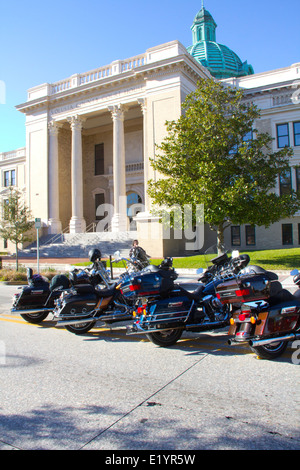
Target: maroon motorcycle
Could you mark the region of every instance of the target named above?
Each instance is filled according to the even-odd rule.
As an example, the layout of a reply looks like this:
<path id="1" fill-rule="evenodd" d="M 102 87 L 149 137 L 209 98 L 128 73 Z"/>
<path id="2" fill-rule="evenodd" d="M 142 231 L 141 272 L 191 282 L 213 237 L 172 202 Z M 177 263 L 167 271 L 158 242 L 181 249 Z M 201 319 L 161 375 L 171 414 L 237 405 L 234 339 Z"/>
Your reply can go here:
<path id="1" fill-rule="evenodd" d="M 276 274 L 265 270 L 257 266 L 250 266 L 244 270 L 243 274 L 217 286 L 217 297 L 224 304 L 233 304 L 234 308 L 230 323 L 229 334 L 233 337 L 227 342 L 231 345 L 247 343 L 250 347 L 260 358 L 273 359 L 282 355 L 286 349 L 289 341 L 293 341 L 300 338 L 300 288 L 293 294 L 283 288 Z M 293 270 L 290 275 L 294 275 L 294 283 L 300 287 L 300 274 Z"/>

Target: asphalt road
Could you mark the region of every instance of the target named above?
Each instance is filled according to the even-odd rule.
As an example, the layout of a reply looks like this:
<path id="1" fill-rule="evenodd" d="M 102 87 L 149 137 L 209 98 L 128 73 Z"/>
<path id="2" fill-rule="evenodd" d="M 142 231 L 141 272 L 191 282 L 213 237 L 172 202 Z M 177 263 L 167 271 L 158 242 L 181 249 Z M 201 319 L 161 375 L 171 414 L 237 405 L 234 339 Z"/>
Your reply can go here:
<path id="1" fill-rule="evenodd" d="M 228 347 L 226 331 L 184 334 L 181 341 L 169 349 L 159 348 L 143 337 L 127 336 L 123 325 L 112 329 L 96 328 L 84 336 L 76 336 L 64 329 L 57 329 L 49 319 L 38 325 L 31 325 L 18 316 L 9 314 L 12 293 L 17 287 L 0 285 L 0 450 L 18 449 L 29 450 L 68 450 L 162 450 L 166 455 L 173 450 L 192 452 L 196 450 L 249 450 L 258 449 L 295 450 L 300 448 L 299 417 L 299 382 L 300 374 L 299 361 L 291 361 L 297 351 L 290 346 L 282 358 L 272 361 L 258 359 L 247 347 Z"/>

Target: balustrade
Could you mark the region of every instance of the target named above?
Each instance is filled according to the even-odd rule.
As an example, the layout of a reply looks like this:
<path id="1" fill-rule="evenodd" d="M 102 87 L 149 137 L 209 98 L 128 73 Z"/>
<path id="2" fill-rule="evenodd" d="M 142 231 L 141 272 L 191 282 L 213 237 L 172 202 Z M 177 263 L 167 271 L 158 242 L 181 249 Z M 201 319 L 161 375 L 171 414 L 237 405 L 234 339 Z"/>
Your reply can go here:
<path id="1" fill-rule="evenodd" d="M 51 95 L 56 94 L 64 91 L 76 86 L 94 82 L 98 80 L 104 79 L 109 77 L 116 73 L 113 68 L 116 62 L 90 71 L 82 74 L 77 74 L 77 80 L 71 79 L 75 76 L 53 83 L 51 86 Z M 142 54 L 122 61 L 117 61 L 119 65 L 118 69 L 118 73 L 124 73 L 138 67 L 142 66 L 146 64 L 146 54 Z"/>

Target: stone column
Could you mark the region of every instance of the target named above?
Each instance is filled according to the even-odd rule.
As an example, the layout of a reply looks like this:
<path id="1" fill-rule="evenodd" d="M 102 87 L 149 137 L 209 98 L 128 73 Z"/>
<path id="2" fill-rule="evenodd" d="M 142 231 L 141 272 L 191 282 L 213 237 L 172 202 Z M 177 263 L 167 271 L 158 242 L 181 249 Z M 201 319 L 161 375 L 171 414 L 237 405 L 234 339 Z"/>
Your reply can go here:
<path id="1" fill-rule="evenodd" d="M 48 205 L 49 209 L 49 218 L 48 222 L 49 226 L 49 233 L 53 234 L 58 233 L 62 231 L 62 226 L 61 222 L 59 218 L 59 177 L 58 154 L 58 135 L 59 129 L 62 125 L 55 122 L 56 121 L 52 121 L 48 124 L 49 134 L 49 146 L 48 169 L 48 195 L 49 201 Z"/>
<path id="2" fill-rule="evenodd" d="M 82 132 L 83 119 L 77 115 L 69 118 L 68 121 L 70 122 L 72 133 L 72 144 L 71 167 L 71 177 L 72 211 L 72 216 L 70 222 L 70 233 L 81 233 L 85 231 L 86 225 L 83 215 L 83 181 L 82 158 L 82 137 L 81 130 Z"/>
<path id="3" fill-rule="evenodd" d="M 124 116 L 126 109 L 123 105 L 118 105 L 116 106 L 112 106 L 108 108 L 112 115 L 113 123 L 113 179 L 114 201 L 114 214 L 112 220 L 112 231 L 115 232 L 126 231 L 128 226 L 127 215 L 126 181 L 125 154 Z"/>
<path id="4" fill-rule="evenodd" d="M 144 173 L 144 200 L 145 212 L 149 212 L 150 207 L 149 196 L 147 192 L 149 177 L 149 159 L 147 147 L 147 110 L 146 99 L 142 98 L 143 99 L 138 99 L 138 103 L 140 104 L 142 110 L 143 116 L 143 151 Z"/>

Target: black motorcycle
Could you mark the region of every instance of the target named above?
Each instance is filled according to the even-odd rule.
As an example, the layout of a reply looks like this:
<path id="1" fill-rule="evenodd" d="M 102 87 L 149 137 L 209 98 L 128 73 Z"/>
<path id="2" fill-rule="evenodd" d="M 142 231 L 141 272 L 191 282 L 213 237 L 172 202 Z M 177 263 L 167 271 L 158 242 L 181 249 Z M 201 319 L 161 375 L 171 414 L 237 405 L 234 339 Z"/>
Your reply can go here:
<path id="1" fill-rule="evenodd" d="M 171 283 L 172 279 L 156 276 L 155 290 L 153 291 L 154 299 L 148 299 L 147 303 L 135 314 L 135 320 L 133 324 L 127 327 L 127 334 L 145 334 L 154 344 L 166 347 L 175 344 L 180 338 L 184 330 L 198 332 L 219 329 L 229 325 L 231 309 L 228 305 L 223 305 L 216 296 L 215 290 L 217 285 L 232 276 L 236 274 L 248 264 L 250 259 L 248 255 L 229 257 L 223 254 L 213 259 L 211 269 L 200 278 L 204 282 L 200 282 L 195 290 L 189 291 L 181 284 Z M 142 276 L 135 276 L 129 289 L 142 297 L 145 290 L 145 283 Z"/>
<path id="2" fill-rule="evenodd" d="M 33 274 L 32 268 L 27 268 L 27 275 L 28 285 L 20 288 L 22 292 L 19 292 L 14 295 L 11 313 L 15 314 L 19 314 L 27 321 L 31 323 L 38 324 L 42 322 L 54 310 L 56 301 L 60 296 L 63 291 L 69 289 L 72 285 L 79 284 L 90 284 L 95 285 L 102 283 L 109 287 L 110 279 L 101 261 L 101 253 L 97 248 L 89 251 L 89 260 L 93 263 L 91 267 L 84 269 L 74 268 L 69 274 L 69 278 L 64 275 L 58 275 L 54 276 L 51 282 L 45 277 L 39 274 Z"/>
<path id="3" fill-rule="evenodd" d="M 151 295 L 156 281 L 153 279 L 159 275 L 153 273 L 161 270 L 165 276 L 169 276 L 165 273 L 169 271 L 170 259 L 162 263 L 162 269 L 151 265 L 136 273 L 136 267 L 132 273 L 128 271 L 122 274 L 117 281 L 104 288 L 100 285 L 92 286 L 82 286 L 77 283 L 68 291 L 62 293 L 56 301 L 56 306 L 53 312 L 57 327 L 61 326 L 66 328 L 69 331 L 78 335 L 86 333 L 92 329 L 98 321 L 104 322 L 108 324 L 132 320 L 137 301 L 134 291 L 132 287 L 132 281 L 137 276 L 142 276 L 146 275 L 148 282 L 147 286 L 148 290 L 144 295 Z M 118 254 L 115 252 L 116 257 L 115 261 L 119 261 Z"/>
<path id="4" fill-rule="evenodd" d="M 11 313 L 16 314 L 20 314 L 27 322 L 37 324 L 41 323 L 53 310 L 55 306 L 55 301 L 61 293 L 62 289 L 66 289 L 70 287 L 70 282 L 67 276 L 61 275 L 54 276 L 53 280 L 51 282 L 45 277 L 39 274 L 33 275 L 33 271 L 31 268 L 27 268 L 27 277 L 28 285 L 21 288 L 21 292 L 14 294 L 13 302 L 11 310 Z"/>
<path id="5" fill-rule="evenodd" d="M 95 325 L 99 321 L 110 323 L 132 320 L 132 310 L 131 305 L 127 303 L 120 291 L 120 284 L 115 283 L 110 287 L 99 288 L 101 286 L 83 285 L 74 285 L 69 291 L 63 292 L 56 301 L 56 305 L 53 312 L 54 318 L 57 327 L 63 326 L 69 331 L 78 335 L 84 334 L 91 330 Z"/>

